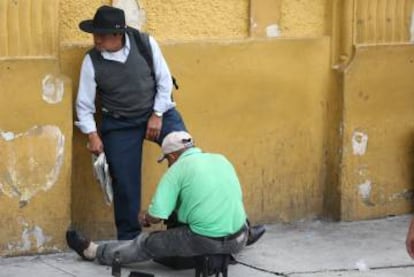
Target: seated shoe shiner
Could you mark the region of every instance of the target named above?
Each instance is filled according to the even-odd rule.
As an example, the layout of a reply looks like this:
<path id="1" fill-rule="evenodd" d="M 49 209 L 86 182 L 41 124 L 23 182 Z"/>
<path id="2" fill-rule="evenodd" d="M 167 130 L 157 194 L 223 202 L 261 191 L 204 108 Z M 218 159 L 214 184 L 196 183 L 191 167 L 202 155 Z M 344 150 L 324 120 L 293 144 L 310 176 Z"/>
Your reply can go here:
<path id="1" fill-rule="evenodd" d="M 122 265 L 166 257 L 187 257 L 200 256 L 208 254 L 236 254 L 246 246 L 256 242 L 265 232 L 264 226 L 260 225 L 250 227 L 247 220 L 242 198 L 242 190 L 235 170 L 231 163 L 222 155 L 203 152 L 195 146 L 191 135 L 182 131 L 169 133 L 162 142 L 162 155 L 158 161 L 167 160 L 169 168 L 160 180 L 148 210 L 140 213 L 139 220 L 143 226 L 149 226 L 168 219 L 171 214 L 176 213 L 179 226 L 165 230 L 147 233 L 143 232 L 133 240 L 125 241 L 114 241 L 98 244 L 91 241 L 72 228 L 65 233 L 68 246 L 79 254 L 83 259 L 91 261 L 96 260 L 102 264 L 111 265 L 115 254 L 119 257 L 120 264 Z"/>

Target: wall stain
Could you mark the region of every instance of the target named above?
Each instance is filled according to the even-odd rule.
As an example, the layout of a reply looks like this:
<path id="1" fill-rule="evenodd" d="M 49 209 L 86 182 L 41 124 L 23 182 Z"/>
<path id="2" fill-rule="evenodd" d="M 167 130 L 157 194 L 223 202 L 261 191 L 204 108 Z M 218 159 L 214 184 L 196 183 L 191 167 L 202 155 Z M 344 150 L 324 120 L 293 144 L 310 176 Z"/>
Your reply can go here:
<path id="1" fill-rule="evenodd" d="M 44 126 L 36 126 L 24 133 L 6 137 L 11 139 L 5 139 L 3 134 L 10 134 L 10 132 L 2 132 L 0 129 L 0 155 L 2 158 L 0 161 L 0 192 L 11 198 L 19 198 L 20 207 L 24 207 L 29 203 L 30 199 L 41 191 L 46 191 L 53 187 L 58 179 L 63 162 L 65 137 L 57 126 L 46 125 Z"/>
<path id="2" fill-rule="evenodd" d="M 22 232 L 20 241 L 15 241 L 7 243 L 6 256 L 15 253 L 16 251 L 25 253 L 30 251 L 34 249 L 39 252 L 42 252 L 49 249 L 49 247 L 46 246 L 48 242 L 52 241 L 52 237 L 46 235 L 41 227 L 35 225 L 30 224 L 23 220 L 19 222 L 22 226 Z M 50 248 L 55 249 L 55 247 Z"/>
<path id="3" fill-rule="evenodd" d="M 44 101 L 50 104 L 56 104 L 61 102 L 63 98 L 64 94 L 64 82 L 63 78 L 49 74 L 50 75 L 46 75 L 42 81 L 42 88 L 43 92 L 42 97 Z"/>

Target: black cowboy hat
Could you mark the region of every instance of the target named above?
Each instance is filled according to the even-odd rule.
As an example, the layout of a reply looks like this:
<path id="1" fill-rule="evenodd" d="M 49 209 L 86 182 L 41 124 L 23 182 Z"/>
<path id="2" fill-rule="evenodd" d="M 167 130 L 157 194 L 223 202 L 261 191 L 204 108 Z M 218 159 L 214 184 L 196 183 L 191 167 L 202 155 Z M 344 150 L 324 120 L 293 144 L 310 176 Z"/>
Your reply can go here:
<path id="1" fill-rule="evenodd" d="M 85 20 L 79 23 L 79 28 L 88 33 L 108 34 L 111 33 L 125 33 L 127 26 L 125 22 L 125 15 L 123 10 L 114 7 L 108 6 L 101 6 L 96 12 L 94 18 L 91 20 Z"/>

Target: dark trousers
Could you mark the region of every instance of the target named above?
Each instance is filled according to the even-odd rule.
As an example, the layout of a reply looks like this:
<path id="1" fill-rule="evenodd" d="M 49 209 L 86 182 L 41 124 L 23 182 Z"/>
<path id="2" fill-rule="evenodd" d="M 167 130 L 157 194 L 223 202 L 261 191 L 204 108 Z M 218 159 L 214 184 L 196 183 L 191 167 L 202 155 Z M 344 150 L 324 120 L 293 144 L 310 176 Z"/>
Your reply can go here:
<path id="1" fill-rule="evenodd" d="M 129 240 L 133 239 L 139 235 L 141 231 L 141 227 L 138 221 L 138 214 L 141 207 L 141 180 L 142 148 L 147 126 L 147 121 L 143 122 L 137 118 L 116 118 L 104 113 L 101 128 L 101 134 L 104 146 L 104 150 L 110 169 L 111 175 L 113 179 L 114 207 L 115 222 L 117 230 L 117 236 L 118 240 Z M 186 130 L 185 125 L 180 115 L 176 109 L 172 109 L 163 114 L 163 124 L 158 144 L 161 144 L 164 137 L 173 131 L 177 131 Z"/>
<path id="2" fill-rule="evenodd" d="M 247 241 L 248 233 L 247 227 L 237 236 L 228 240 L 217 240 L 198 235 L 191 231 L 188 226 L 180 226 L 180 227 L 168 229 L 169 230 L 149 233 L 144 232 L 139 236 L 133 240 L 125 241 L 117 241 L 107 242 L 99 245 L 97 251 L 97 260 L 102 264 L 111 265 L 116 252 L 120 255 L 120 261 L 122 265 L 138 262 L 146 261 L 154 258 L 171 257 L 190 257 L 210 254 L 234 254 L 240 252 L 244 247 Z"/>

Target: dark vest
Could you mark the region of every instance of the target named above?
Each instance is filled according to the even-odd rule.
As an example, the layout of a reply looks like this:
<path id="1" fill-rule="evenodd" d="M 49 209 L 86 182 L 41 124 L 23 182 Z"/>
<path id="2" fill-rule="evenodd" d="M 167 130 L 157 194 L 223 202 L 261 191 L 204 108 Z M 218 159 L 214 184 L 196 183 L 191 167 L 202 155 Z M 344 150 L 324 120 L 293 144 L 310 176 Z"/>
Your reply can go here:
<path id="1" fill-rule="evenodd" d="M 91 58 L 95 72 L 95 78 L 97 85 L 97 92 L 101 99 L 102 107 L 114 114 L 125 117 L 140 117 L 144 121 L 149 117 L 153 110 L 154 99 L 155 95 L 155 82 L 151 75 L 151 71 L 145 60 L 139 52 L 133 36 L 127 31 L 124 35 L 129 35 L 130 45 L 130 51 L 125 63 L 104 59 L 99 51 L 94 48 L 88 52 Z"/>

